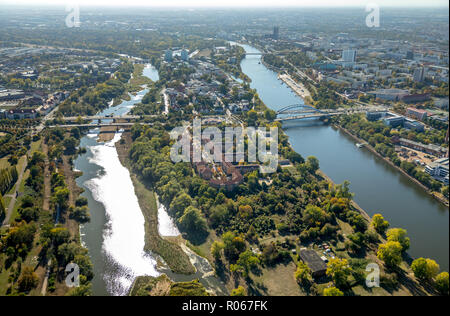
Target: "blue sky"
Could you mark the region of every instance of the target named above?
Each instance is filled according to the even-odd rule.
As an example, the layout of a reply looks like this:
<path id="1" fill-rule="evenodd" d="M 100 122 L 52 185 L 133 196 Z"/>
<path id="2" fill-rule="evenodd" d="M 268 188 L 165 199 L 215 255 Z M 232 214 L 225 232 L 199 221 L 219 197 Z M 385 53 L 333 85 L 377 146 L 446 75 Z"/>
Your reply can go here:
<path id="1" fill-rule="evenodd" d="M 69 3 L 77 3 L 81 5 L 121 6 L 211 6 L 311 6 L 326 6 L 330 7 L 341 6 L 364 6 L 369 3 L 375 3 L 382 7 L 385 6 L 402 6 L 406 7 L 429 6 L 444 6 L 448 7 L 448 0 L 276 0 L 278 1 L 270 0 L 128 0 L 124 1 L 108 0 L 0 0 L 0 4 L 52 4 L 65 5 Z"/>

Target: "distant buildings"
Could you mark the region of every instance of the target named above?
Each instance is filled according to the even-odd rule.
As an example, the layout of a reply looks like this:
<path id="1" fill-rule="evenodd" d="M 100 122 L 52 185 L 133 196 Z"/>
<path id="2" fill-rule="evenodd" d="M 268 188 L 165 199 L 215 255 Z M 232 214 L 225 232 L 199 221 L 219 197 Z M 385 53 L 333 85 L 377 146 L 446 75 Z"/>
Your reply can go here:
<path id="1" fill-rule="evenodd" d="M 394 128 L 401 127 L 405 128 L 419 132 L 423 132 L 425 128 L 424 124 L 419 122 L 393 113 L 387 112 L 367 112 L 366 115 L 367 120 L 372 121 L 376 121 L 382 119 L 383 123 Z"/>
<path id="2" fill-rule="evenodd" d="M 394 144 L 398 144 L 402 146 L 410 148 L 430 154 L 440 158 L 443 158 L 447 156 L 447 149 L 433 144 L 424 144 L 407 139 L 401 138 L 394 138 L 393 141 Z"/>
<path id="3" fill-rule="evenodd" d="M 189 59 L 189 52 L 185 49 L 184 48 L 181 52 L 181 59 L 184 61 L 188 61 Z"/>
<path id="4" fill-rule="evenodd" d="M 15 110 L 10 110 L 5 112 L 5 114 L 4 114 L 7 119 L 33 119 L 37 117 L 37 111 L 33 109 L 13 109 Z"/>
<path id="5" fill-rule="evenodd" d="M 414 118 L 418 120 L 423 121 L 426 119 L 427 119 L 428 112 L 427 111 L 415 108 L 408 108 L 406 111 L 406 115 L 410 117 Z"/>
<path id="6" fill-rule="evenodd" d="M 356 61 L 356 54 L 357 54 L 356 50 L 343 50 L 342 55 L 342 60 L 345 62 L 350 62 L 352 63 Z"/>
<path id="7" fill-rule="evenodd" d="M 430 100 L 430 95 L 426 93 L 424 94 L 409 94 L 408 90 L 392 88 L 390 89 L 381 89 L 374 91 L 370 91 L 366 94 L 371 95 L 378 99 L 389 101 L 397 102 L 402 101 L 406 103 L 410 103 L 423 102 Z"/>
<path id="8" fill-rule="evenodd" d="M 10 101 L 17 100 L 21 99 L 25 97 L 25 93 L 23 91 L 19 90 L 0 90 L 0 102 L 5 101 Z"/>
<path id="9" fill-rule="evenodd" d="M 415 59 L 414 58 L 414 52 L 412 51 L 408 51 L 406 54 L 406 59 L 411 60 Z"/>
<path id="10" fill-rule="evenodd" d="M 279 26 L 275 26 L 273 30 L 273 39 L 278 40 L 280 35 L 280 34 L 279 30 L 280 32 Z"/>
<path id="11" fill-rule="evenodd" d="M 367 94 L 375 96 L 375 98 L 383 100 L 392 101 L 399 101 L 405 96 L 409 94 L 410 93 L 406 90 L 400 89 L 379 89 L 379 90 L 367 92 Z"/>
<path id="12" fill-rule="evenodd" d="M 425 76 L 425 69 L 423 67 L 419 67 L 414 70 L 413 76 L 413 80 L 416 82 L 422 82 L 424 80 Z"/>
<path id="13" fill-rule="evenodd" d="M 172 50 L 166 50 L 164 56 L 164 60 L 167 62 L 172 62 L 173 58 L 173 54 Z"/>

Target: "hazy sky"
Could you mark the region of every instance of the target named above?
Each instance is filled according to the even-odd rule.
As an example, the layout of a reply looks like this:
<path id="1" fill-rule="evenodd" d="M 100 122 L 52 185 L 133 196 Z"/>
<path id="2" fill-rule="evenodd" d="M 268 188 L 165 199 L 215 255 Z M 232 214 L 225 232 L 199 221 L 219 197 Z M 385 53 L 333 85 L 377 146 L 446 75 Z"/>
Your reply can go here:
<path id="1" fill-rule="evenodd" d="M 369 3 L 375 3 L 381 6 L 403 6 L 407 7 L 420 6 L 449 6 L 448 0 L 275 0 L 186 0 L 0 0 L 0 4 L 54 4 L 65 5 L 69 3 L 76 3 L 83 5 L 132 6 L 221 6 L 358 6 L 365 5 Z"/>

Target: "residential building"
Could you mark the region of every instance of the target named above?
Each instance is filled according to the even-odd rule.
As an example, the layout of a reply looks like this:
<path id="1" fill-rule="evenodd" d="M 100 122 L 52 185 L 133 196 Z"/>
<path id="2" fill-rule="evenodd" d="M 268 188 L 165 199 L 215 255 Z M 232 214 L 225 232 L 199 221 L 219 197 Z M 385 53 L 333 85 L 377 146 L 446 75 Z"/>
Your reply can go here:
<path id="1" fill-rule="evenodd" d="M 449 184 L 449 158 L 442 158 L 433 162 L 426 166 L 425 171 L 432 176 L 437 180 L 442 182 L 447 185 Z"/>
<path id="2" fill-rule="evenodd" d="M 188 61 L 189 59 L 189 52 L 185 49 L 184 48 L 181 52 L 181 59 L 184 61 Z"/>
<path id="3" fill-rule="evenodd" d="M 273 39 L 278 40 L 279 38 L 279 26 L 275 26 L 273 30 Z"/>
<path id="4" fill-rule="evenodd" d="M 441 147 L 437 145 L 431 144 L 424 144 L 407 139 L 401 138 L 393 138 L 393 143 L 395 144 L 399 144 L 406 147 L 421 151 L 440 158 L 443 158 L 447 156 L 447 148 Z"/>
<path id="5" fill-rule="evenodd" d="M 411 103 L 424 102 L 430 100 L 430 95 L 427 93 L 423 94 L 416 94 L 406 95 L 402 97 L 402 101 L 406 103 Z"/>
<path id="6" fill-rule="evenodd" d="M 414 130 L 418 132 L 424 132 L 425 128 L 425 125 L 417 121 L 405 118 L 404 122 L 403 127 L 412 130 Z"/>
<path id="7" fill-rule="evenodd" d="M 343 50 L 342 55 L 342 60 L 345 62 L 350 62 L 352 63 L 356 61 L 356 54 L 357 54 L 356 50 Z"/>
<path id="8" fill-rule="evenodd" d="M 173 58 L 173 54 L 172 50 L 166 50 L 164 57 L 164 60 L 167 62 L 172 62 Z"/>
<path id="9" fill-rule="evenodd" d="M 413 78 L 415 82 L 422 82 L 424 80 L 425 76 L 425 69 L 422 67 L 420 67 L 415 69 L 413 74 Z"/>
<path id="10" fill-rule="evenodd" d="M 37 111 L 33 109 L 13 109 L 15 110 L 10 110 L 6 112 L 6 118 L 11 119 L 32 119 L 36 118 L 37 114 Z"/>
<path id="11" fill-rule="evenodd" d="M 406 111 L 406 115 L 413 118 L 423 121 L 423 120 L 427 119 L 428 112 L 424 110 L 419 109 L 410 107 Z"/>
<path id="12" fill-rule="evenodd" d="M 384 112 L 367 112 L 366 115 L 367 120 L 372 121 L 376 121 L 384 117 L 388 113 Z"/>
<path id="13" fill-rule="evenodd" d="M 391 101 L 397 101 L 401 100 L 405 96 L 409 94 L 407 90 L 399 89 L 379 89 L 379 90 L 367 92 L 367 94 L 372 95 L 373 95 L 378 99 L 386 100 Z"/>

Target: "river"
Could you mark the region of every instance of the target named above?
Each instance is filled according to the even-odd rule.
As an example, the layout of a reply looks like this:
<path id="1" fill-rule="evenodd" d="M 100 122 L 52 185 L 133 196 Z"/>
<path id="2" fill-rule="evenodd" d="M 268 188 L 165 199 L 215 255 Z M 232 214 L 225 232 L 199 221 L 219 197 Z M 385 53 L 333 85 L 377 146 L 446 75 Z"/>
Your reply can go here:
<path id="1" fill-rule="evenodd" d="M 77 179 L 77 184 L 86 191 L 81 195 L 87 198 L 91 216 L 91 221 L 80 228 L 82 242 L 88 249 L 93 264 L 94 276 L 92 283 L 93 295 L 125 295 L 128 291 L 136 276 L 143 275 L 157 276 L 161 274 L 156 270 L 156 260 L 148 254 L 143 251 L 145 241 L 144 220 L 128 170 L 121 164 L 114 144 L 120 139 L 122 133 L 117 133 L 112 141 L 104 143 L 97 142 L 98 129 L 93 129 L 81 141 L 81 146 L 87 149 L 86 154 L 80 155 L 74 162 L 75 168 L 82 171 L 83 175 Z M 98 114 L 104 116 L 112 114 L 116 116 L 123 115 L 129 112 L 132 107 L 141 100 L 148 90 L 144 89 L 135 95 L 131 95 L 131 100 L 123 102 L 117 106 L 108 108 Z M 144 68 L 144 75 L 155 81 L 159 79 L 158 71 L 149 65 Z"/>
<path id="2" fill-rule="evenodd" d="M 376 213 L 380 213 L 391 223 L 391 227 L 400 227 L 406 229 L 411 240 L 411 247 L 408 252 L 413 258 L 421 257 L 432 258 L 440 264 L 442 270 L 448 271 L 449 261 L 449 210 L 395 169 L 366 149 L 358 149 L 352 139 L 343 133 L 318 121 L 303 121 L 283 126 L 295 151 L 306 157 L 313 155 L 319 159 L 321 169 L 336 183 L 341 183 L 348 179 L 351 183 L 351 189 L 355 194 L 355 201 L 371 216 Z M 245 58 L 241 64 L 243 72 L 252 79 L 251 87 L 257 90 L 260 97 L 267 106 L 275 111 L 285 106 L 295 104 L 302 104 L 303 100 L 298 96 L 278 78 L 276 73 L 262 65 L 260 56 L 252 55 Z M 248 45 L 240 45 L 249 53 L 260 52 L 255 48 Z"/>
<path id="3" fill-rule="evenodd" d="M 86 148 L 87 152 L 76 159 L 74 163 L 76 169 L 82 171 L 83 175 L 77 179 L 77 185 L 86 190 L 82 195 L 87 198 L 91 216 L 91 221 L 80 228 L 82 244 L 88 249 L 93 265 L 94 277 L 92 281 L 93 294 L 97 296 L 122 296 L 127 294 L 137 276 L 158 276 L 162 273 L 166 273 L 170 279 L 176 282 L 183 282 L 198 279 L 207 289 L 218 295 L 226 295 L 227 291 L 224 285 L 214 274 L 214 270 L 206 259 L 199 256 L 187 247 L 183 247 L 197 271 L 191 275 L 183 275 L 172 273 L 167 266 L 156 268 L 157 264 L 156 257 L 144 251 L 145 242 L 144 217 L 141 211 L 128 170 L 121 164 L 114 144 L 121 139 L 121 132 L 117 133 L 112 141 L 104 143 L 97 142 L 99 130 L 94 129 L 81 139 L 81 146 Z M 163 205 L 158 204 L 158 230 L 160 235 L 164 237 L 177 236 L 181 234 Z M 117 106 L 106 109 L 98 114 L 102 116 L 111 115 L 118 116 L 126 114 L 132 109 L 135 104 L 140 102 L 149 89 L 143 89 L 128 101 L 124 101 Z M 147 66 L 144 70 L 144 75 L 155 81 L 159 80 L 158 71 L 151 66 Z"/>

